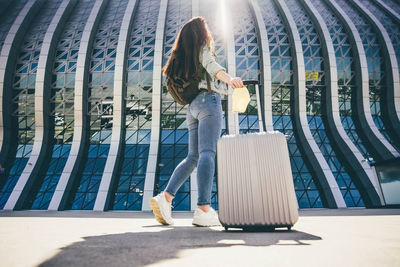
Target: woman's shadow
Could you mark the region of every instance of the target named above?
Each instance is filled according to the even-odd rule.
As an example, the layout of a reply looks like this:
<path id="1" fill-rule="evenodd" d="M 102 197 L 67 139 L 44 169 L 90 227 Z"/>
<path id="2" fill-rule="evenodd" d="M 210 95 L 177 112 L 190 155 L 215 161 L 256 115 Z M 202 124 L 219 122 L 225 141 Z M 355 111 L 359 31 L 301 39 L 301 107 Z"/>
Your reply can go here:
<path id="1" fill-rule="evenodd" d="M 207 248 L 213 248 L 237 246 L 250 246 L 293 245 L 299 246 L 310 245 L 306 240 L 321 240 L 320 237 L 295 230 L 289 231 L 262 232 L 222 231 L 217 228 L 203 228 L 184 226 L 169 227 L 155 226 L 143 226 L 143 232 L 131 232 L 98 236 L 93 236 L 83 237 L 84 241 L 77 242 L 61 249 L 59 253 L 50 259 L 41 264 L 40 266 L 142 266 L 159 262 L 163 260 L 173 259 L 177 258 L 179 252 L 186 249 Z"/>

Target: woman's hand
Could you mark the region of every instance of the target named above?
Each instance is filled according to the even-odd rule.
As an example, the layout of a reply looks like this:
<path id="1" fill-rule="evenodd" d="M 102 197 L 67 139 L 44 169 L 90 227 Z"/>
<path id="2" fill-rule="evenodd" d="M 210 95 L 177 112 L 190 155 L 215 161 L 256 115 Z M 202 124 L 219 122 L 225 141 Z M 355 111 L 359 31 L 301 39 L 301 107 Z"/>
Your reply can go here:
<path id="1" fill-rule="evenodd" d="M 229 84 L 232 88 L 240 88 L 244 87 L 242 79 L 239 77 L 234 77 L 230 79 Z"/>
<path id="2" fill-rule="evenodd" d="M 232 78 L 229 74 L 224 71 L 226 70 L 221 69 L 221 70 L 217 72 L 216 77 L 217 78 L 222 81 L 226 83 L 233 88 L 239 88 L 244 87 L 242 79 L 239 77 L 234 77 Z"/>

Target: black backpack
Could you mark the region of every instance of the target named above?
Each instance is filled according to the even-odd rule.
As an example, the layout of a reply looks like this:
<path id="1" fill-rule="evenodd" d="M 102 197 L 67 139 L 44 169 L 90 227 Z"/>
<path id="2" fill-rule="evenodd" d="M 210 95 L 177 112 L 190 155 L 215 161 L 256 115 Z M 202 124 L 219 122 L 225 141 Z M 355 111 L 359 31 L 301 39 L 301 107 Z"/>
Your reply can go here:
<path id="1" fill-rule="evenodd" d="M 191 79 L 187 80 L 183 77 L 176 77 L 178 76 L 171 77 L 167 77 L 166 82 L 167 88 L 169 92 L 172 96 L 176 102 L 182 105 L 190 104 L 195 97 L 199 94 L 199 84 L 201 80 L 202 75 L 200 74 Z M 208 91 L 211 92 L 210 80 L 209 75 L 202 66 L 201 68 L 206 74 L 206 76 Z"/>

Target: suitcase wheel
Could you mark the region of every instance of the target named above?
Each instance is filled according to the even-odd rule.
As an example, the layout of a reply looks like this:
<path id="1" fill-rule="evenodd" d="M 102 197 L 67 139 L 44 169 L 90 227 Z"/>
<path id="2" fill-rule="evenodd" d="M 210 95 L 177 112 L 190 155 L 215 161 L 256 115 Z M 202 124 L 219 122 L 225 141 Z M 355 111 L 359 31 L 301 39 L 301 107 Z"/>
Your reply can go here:
<path id="1" fill-rule="evenodd" d="M 226 232 L 227 230 L 228 232 L 228 227 L 226 226 L 224 226 Z"/>
<path id="2" fill-rule="evenodd" d="M 244 227 L 241 229 L 245 232 L 273 232 L 275 231 L 275 227 L 273 226 L 246 226 L 248 227 Z"/>
<path id="3" fill-rule="evenodd" d="M 291 231 L 292 226 L 288 226 L 287 229 L 288 227 L 288 231 Z"/>

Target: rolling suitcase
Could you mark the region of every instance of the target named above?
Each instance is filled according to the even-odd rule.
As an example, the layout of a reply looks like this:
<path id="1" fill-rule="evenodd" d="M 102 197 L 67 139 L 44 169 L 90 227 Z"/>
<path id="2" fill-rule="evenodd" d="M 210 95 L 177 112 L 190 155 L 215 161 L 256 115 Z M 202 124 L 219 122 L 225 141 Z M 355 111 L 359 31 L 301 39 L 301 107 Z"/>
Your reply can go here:
<path id="1" fill-rule="evenodd" d="M 273 230 L 277 227 L 286 227 L 290 230 L 298 219 L 298 206 L 295 194 L 287 144 L 285 136 L 279 132 L 263 132 L 258 83 L 254 81 L 246 81 L 245 84 L 254 84 L 255 86 L 260 126 L 260 133 L 250 133 L 242 135 L 230 135 L 221 137 L 217 144 L 219 220 L 225 228 L 242 228 L 246 230 Z"/>

